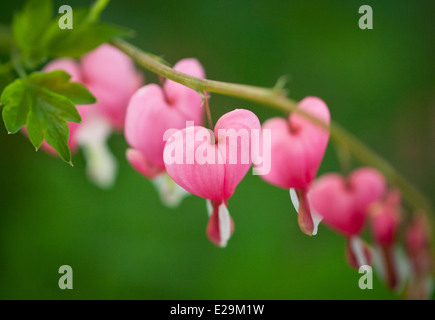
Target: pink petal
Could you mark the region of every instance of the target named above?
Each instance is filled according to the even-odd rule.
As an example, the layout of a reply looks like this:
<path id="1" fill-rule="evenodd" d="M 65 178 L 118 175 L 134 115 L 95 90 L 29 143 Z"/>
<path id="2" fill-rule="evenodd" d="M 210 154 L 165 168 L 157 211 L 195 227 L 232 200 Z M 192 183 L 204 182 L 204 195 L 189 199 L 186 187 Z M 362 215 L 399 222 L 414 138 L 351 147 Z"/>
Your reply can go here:
<path id="1" fill-rule="evenodd" d="M 355 203 L 354 196 L 348 188 L 344 179 L 338 174 L 331 173 L 324 175 L 318 179 L 310 189 L 310 198 L 311 204 L 315 209 L 324 219 L 325 224 L 342 233 L 351 236 L 359 233 L 363 226 L 365 219 L 365 215 L 360 211 L 355 211 Z"/>
<path id="2" fill-rule="evenodd" d="M 81 63 L 84 81 L 86 85 L 97 98 L 98 102 L 97 108 L 99 113 L 111 121 L 113 126 L 117 128 L 122 128 L 124 124 L 126 109 L 131 95 L 143 84 L 143 76 L 136 71 L 133 61 L 127 55 L 115 48 L 105 43 L 82 58 Z"/>
<path id="3" fill-rule="evenodd" d="M 150 84 L 137 91 L 132 97 L 128 106 L 125 127 L 125 135 L 128 143 L 134 148 L 139 150 L 151 165 L 163 169 L 165 166 L 163 159 L 163 150 L 166 142 L 164 139 L 165 132 L 170 129 L 180 129 L 186 127 L 186 119 L 175 109 L 170 107 L 166 102 L 161 88 L 154 84 Z"/>
<path id="4" fill-rule="evenodd" d="M 214 136 L 210 137 L 210 132 L 206 129 L 202 127 L 193 127 L 181 130 L 171 136 L 167 142 L 165 148 L 166 153 L 170 146 L 177 150 L 183 150 L 181 161 L 172 163 L 166 162 L 166 169 L 169 176 L 179 185 L 187 191 L 200 197 L 215 201 L 222 202 L 225 198 L 224 188 L 225 176 L 225 166 L 223 163 L 223 159 L 214 142 Z M 194 156 L 198 148 L 203 148 L 203 154 L 213 155 L 211 162 L 200 164 Z M 200 134 L 204 137 L 201 141 L 191 138 Z M 187 160 L 191 155 L 193 162 Z"/>
<path id="5" fill-rule="evenodd" d="M 367 168 L 363 167 L 356 170 L 349 176 L 349 183 L 351 188 L 355 191 L 356 197 L 356 205 L 360 210 L 365 211 L 367 210 L 369 205 L 378 200 L 386 193 L 386 182 L 382 174 L 378 171 L 372 168 Z"/>
<path id="6" fill-rule="evenodd" d="M 202 98 L 196 91 L 170 80 L 166 80 L 164 84 L 163 88 L 171 106 L 172 106 L 181 112 L 188 119 L 194 121 L 195 125 L 201 125 L 204 111 L 202 104 Z M 198 60 L 190 58 L 181 60 L 174 66 L 174 70 L 200 78 L 204 78 L 205 74 L 204 70 Z"/>
<path id="7" fill-rule="evenodd" d="M 237 109 L 223 115 L 217 122 L 214 131 L 217 138 L 219 150 L 225 160 L 225 199 L 230 198 L 234 192 L 236 187 L 247 173 L 252 164 L 251 149 L 251 134 L 252 130 L 256 130 L 260 131 L 261 127 L 260 123 L 256 115 L 250 111 L 242 109 Z"/>
<path id="8" fill-rule="evenodd" d="M 299 204 L 298 213 L 298 223 L 301 230 L 303 232 L 308 235 L 313 235 L 314 229 L 315 227 L 313 218 L 311 214 L 311 212 L 310 203 L 309 203 L 306 190 L 297 189 L 296 192 L 298 199 Z"/>
<path id="9" fill-rule="evenodd" d="M 127 159 L 134 169 L 143 175 L 148 178 L 154 178 L 164 170 L 161 168 L 154 167 L 148 163 L 148 162 L 144 156 L 139 150 L 133 149 L 129 149 L 126 151 L 126 155 Z"/>
<path id="10" fill-rule="evenodd" d="M 81 64 L 85 83 L 96 83 L 109 89 L 118 90 L 119 87 L 129 88 L 138 87 L 138 75 L 134 63 L 131 58 L 119 50 L 107 44 L 104 44 L 87 54 L 81 59 Z"/>
<path id="11" fill-rule="evenodd" d="M 388 193 L 388 194 L 384 202 L 379 202 L 375 205 L 371 207 L 370 211 L 371 215 L 371 223 L 372 233 L 374 238 L 376 242 L 382 246 L 392 246 L 395 240 L 398 229 L 400 225 L 401 219 L 400 205 L 401 203 L 399 191 L 393 190 Z"/>
<path id="12" fill-rule="evenodd" d="M 360 233 L 366 220 L 368 212 L 367 210 L 370 205 L 382 197 L 385 184 L 383 177 L 373 169 L 361 168 L 353 172 L 347 180 L 337 174 L 327 174 L 319 178 L 310 189 L 310 201 L 314 209 L 324 218 L 324 222 L 332 228 L 342 233 L 347 236 L 352 236 Z"/>
<path id="13" fill-rule="evenodd" d="M 221 247 L 225 247 L 229 239 L 232 235 L 234 231 L 234 224 L 233 220 L 229 215 L 226 204 L 213 201 L 207 205 L 211 206 L 209 214 L 210 216 L 207 227 L 207 235 L 210 241 L 216 245 Z M 222 221 L 225 215 L 227 215 L 227 219 L 229 216 L 229 221 Z M 222 228 L 230 228 L 224 232 L 223 232 Z M 228 226 L 223 226 L 223 224 L 228 224 Z"/>
<path id="14" fill-rule="evenodd" d="M 273 118 L 267 121 L 263 125 L 263 130 L 271 130 L 271 169 L 269 174 L 260 176 L 266 181 L 277 186 L 288 189 L 292 188 L 299 189 L 306 189 L 313 180 L 324 155 L 329 138 L 329 133 L 296 113 L 290 115 L 288 120 L 280 118 Z M 299 107 L 329 124 L 330 117 L 328 108 L 324 102 L 318 98 L 312 97 L 307 97 L 299 103 Z"/>
<path id="15" fill-rule="evenodd" d="M 74 59 L 68 58 L 60 58 L 62 59 L 57 59 L 52 61 L 46 65 L 43 69 L 43 71 L 47 72 L 51 72 L 57 70 L 62 70 L 68 73 L 71 77 L 70 81 L 82 83 L 83 81 L 82 72 L 81 74 L 80 66 Z"/>
<path id="16" fill-rule="evenodd" d="M 219 119 L 215 127 L 215 134 L 202 127 L 196 127 L 182 130 L 172 136 L 165 146 L 165 153 L 175 145 L 177 150 L 183 150 L 182 159 L 176 163 L 166 161 L 166 169 L 171 178 L 189 192 L 204 198 L 216 201 L 224 201 L 231 197 L 237 185 L 246 174 L 252 162 L 250 151 L 250 134 L 253 129 L 260 130 L 260 124 L 257 117 L 250 111 L 240 109 L 227 113 Z M 201 163 L 198 158 L 203 155 L 211 155 L 210 159 Z M 247 163 L 240 163 L 243 159 Z M 245 140 L 244 144 L 239 140 Z M 236 138 L 239 133 L 239 139 Z"/>

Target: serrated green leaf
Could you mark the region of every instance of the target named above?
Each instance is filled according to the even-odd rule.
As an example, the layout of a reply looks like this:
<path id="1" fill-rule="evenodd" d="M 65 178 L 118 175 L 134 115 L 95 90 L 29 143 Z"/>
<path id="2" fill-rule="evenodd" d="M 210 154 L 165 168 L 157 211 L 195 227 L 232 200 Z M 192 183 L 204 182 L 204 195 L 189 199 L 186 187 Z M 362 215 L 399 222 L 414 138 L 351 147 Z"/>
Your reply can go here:
<path id="1" fill-rule="evenodd" d="M 28 77 L 34 83 L 44 87 L 55 93 L 59 94 L 66 97 L 71 100 L 73 104 L 78 105 L 88 104 L 92 104 L 96 102 L 96 99 L 89 91 L 85 86 L 79 83 L 69 81 L 71 77 L 69 74 L 61 70 L 57 70 L 49 73 L 34 73 Z"/>
<path id="2" fill-rule="evenodd" d="M 46 126 L 45 138 L 46 142 L 54 148 L 62 159 L 67 162 L 71 164 L 71 154 L 70 149 L 68 144 L 69 136 L 69 127 L 66 121 L 61 121 L 58 119 L 50 119 L 50 116 L 44 120 L 53 124 Z"/>
<path id="3" fill-rule="evenodd" d="M 4 107 L 2 111 L 3 120 L 6 128 L 9 133 L 15 133 L 19 131 L 26 123 L 27 117 L 29 110 L 29 98 L 24 80 L 18 79 L 13 82 L 13 83 L 6 87 L 2 94 L 0 99 L 1 103 Z"/>
<path id="4" fill-rule="evenodd" d="M 43 109 L 45 113 L 52 115 L 54 117 L 62 119 L 66 121 L 79 123 L 81 122 L 81 118 L 75 106 L 72 101 L 64 96 L 55 93 L 46 88 L 37 86 L 32 86 L 32 92 L 36 98 L 36 102 L 37 106 Z"/>
<path id="5" fill-rule="evenodd" d="M 16 80 L 5 89 L 0 99 L 3 106 L 3 119 L 6 127 L 9 132 L 14 133 L 18 131 L 25 125 L 27 126 L 27 133 L 30 140 L 37 150 L 45 139 L 48 144 L 54 148 L 62 159 L 67 162 L 71 163 L 71 154 L 68 146 L 69 130 L 68 122 L 80 122 L 81 118 L 73 102 L 78 100 L 81 104 L 86 103 L 94 103 L 95 99 L 89 91 L 83 86 L 77 83 L 70 82 L 70 76 L 63 71 L 59 70 L 47 73 L 38 72 L 30 75 L 26 78 Z"/>
<path id="6" fill-rule="evenodd" d="M 39 149 L 44 139 L 45 134 L 44 133 L 44 128 L 41 119 L 43 116 L 43 114 L 39 114 L 40 110 L 36 108 L 32 108 L 29 112 L 27 120 L 27 123 L 26 128 L 29 139 L 33 145 L 36 149 L 37 150 Z"/>

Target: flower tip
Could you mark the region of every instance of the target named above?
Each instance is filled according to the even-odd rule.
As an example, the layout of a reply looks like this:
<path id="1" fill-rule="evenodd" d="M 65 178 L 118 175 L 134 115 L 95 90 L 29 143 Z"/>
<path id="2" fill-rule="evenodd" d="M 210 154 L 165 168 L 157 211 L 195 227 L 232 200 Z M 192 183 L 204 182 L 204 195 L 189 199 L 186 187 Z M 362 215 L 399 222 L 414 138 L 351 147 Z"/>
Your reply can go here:
<path id="1" fill-rule="evenodd" d="M 222 248 L 226 248 L 227 247 L 227 243 L 229 242 L 223 242 L 225 243 L 220 243 L 219 242 L 218 247 Z"/>
<path id="2" fill-rule="evenodd" d="M 300 223 L 299 225 L 302 232 L 307 235 L 310 236 L 317 235 L 312 231 L 314 230 L 305 224 L 301 222 Z"/>

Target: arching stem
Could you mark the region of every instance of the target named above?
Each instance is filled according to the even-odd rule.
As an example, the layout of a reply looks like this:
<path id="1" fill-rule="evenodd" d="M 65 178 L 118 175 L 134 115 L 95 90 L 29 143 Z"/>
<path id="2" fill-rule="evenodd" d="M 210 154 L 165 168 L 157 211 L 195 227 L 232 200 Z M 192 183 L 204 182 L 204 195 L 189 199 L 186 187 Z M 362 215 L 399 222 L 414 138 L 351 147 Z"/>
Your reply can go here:
<path id="1" fill-rule="evenodd" d="M 430 215 L 433 214 L 431 203 L 405 178 L 399 173 L 384 159 L 369 148 L 358 139 L 336 123 L 332 121 L 329 126 L 318 118 L 298 108 L 297 109 L 298 102 L 288 98 L 284 95 L 282 90 L 277 90 L 273 88 L 265 88 L 198 78 L 175 70 L 168 66 L 162 63 L 152 55 L 145 52 L 131 44 L 121 40 L 114 40 L 113 45 L 131 57 L 137 64 L 150 71 L 200 92 L 203 91 L 230 96 L 251 101 L 286 112 L 295 112 L 303 116 L 325 130 L 329 130 L 331 138 L 340 148 L 344 148 L 356 159 L 363 164 L 376 168 L 384 174 L 389 183 L 399 188 L 402 192 L 403 198 L 408 204 L 412 210 L 422 209 Z"/>

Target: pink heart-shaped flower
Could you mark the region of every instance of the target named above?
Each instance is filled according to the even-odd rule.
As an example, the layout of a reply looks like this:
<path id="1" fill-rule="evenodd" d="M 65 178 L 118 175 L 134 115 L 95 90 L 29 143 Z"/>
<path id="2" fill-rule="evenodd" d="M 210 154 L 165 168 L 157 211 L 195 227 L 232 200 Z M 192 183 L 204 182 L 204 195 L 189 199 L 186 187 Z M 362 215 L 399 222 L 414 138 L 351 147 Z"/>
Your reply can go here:
<path id="1" fill-rule="evenodd" d="M 349 237 L 356 236 L 361 232 L 367 217 L 368 209 L 369 205 L 381 199 L 385 193 L 386 187 L 386 183 L 384 178 L 377 170 L 370 168 L 361 168 L 356 170 L 346 179 L 340 175 L 335 173 L 327 174 L 319 178 L 312 186 L 309 193 L 311 206 L 323 217 L 324 222 L 333 229 Z"/>
<path id="2" fill-rule="evenodd" d="M 246 174 L 252 163 L 250 144 L 252 130 L 260 130 L 260 124 L 258 118 L 249 110 L 237 109 L 222 116 L 217 122 L 213 132 L 203 127 L 198 126 L 184 129 L 171 136 L 165 147 L 165 157 L 166 170 L 174 181 L 189 192 L 196 195 L 210 200 L 222 202 L 228 200 L 232 195 L 236 187 Z M 178 161 L 166 161 L 178 151 L 182 151 L 182 158 Z M 245 145 L 239 141 L 246 141 Z M 239 138 L 234 139 L 237 134 Z"/>
<path id="3" fill-rule="evenodd" d="M 266 181 L 276 186 L 288 189 L 293 189 L 297 197 L 298 206 L 298 222 L 301 229 L 306 234 L 311 235 L 315 233 L 316 226 L 311 213 L 311 209 L 308 202 L 307 191 L 309 186 L 315 178 L 316 174 L 325 152 L 329 138 L 329 131 L 325 130 L 297 113 L 293 113 L 286 119 L 277 117 L 270 119 L 263 124 L 263 132 L 270 129 L 271 135 L 271 141 L 270 145 L 271 155 L 271 163 L 269 173 L 260 176 Z M 304 111 L 314 116 L 328 125 L 330 121 L 330 115 L 328 107 L 321 99 L 314 97 L 308 97 L 299 102 L 299 109 Z"/>
<path id="4" fill-rule="evenodd" d="M 258 118 L 249 110 L 237 109 L 222 116 L 217 122 L 213 132 L 203 127 L 196 126 L 184 129 L 172 135 L 166 144 L 164 152 L 165 163 L 167 172 L 174 181 L 187 191 L 198 196 L 208 199 L 208 205 L 210 218 L 207 230 L 207 234 L 212 242 L 224 247 L 232 233 L 234 226 L 227 209 L 227 201 L 233 194 L 237 186 L 246 174 L 252 164 L 251 147 L 251 135 L 254 129 L 260 131 L 261 127 Z"/>
<path id="5" fill-rule="evenodd" d="M 83 57 L 80 63 L 83 80 L 85 84 L 98 100 L 96 104 L 89 112 L 106 118 L 115 129 L 122 129 L 124 126 L 126 111 L 129 100 L 133 93 L 141 87 L 143 83 L 143 76 L 136 71 L 134 63 L 131 58 L 124 53 L 112 46 L 107 44 L 103 44 Z"/>
<path id="6" fill-rule="evenodd" d="M 133 61 L 127 55 L 115 48 L 107 44 L 104 44 L 84 56 L 79 62 L 69 58 L 64 58 L 53 60 L 44 67 L 43 71 L 48 72 L 58 70 L 62 70 L 68 73 L 71 77 L 70 81 L 78 82 L 86 86 L 91 93 L 97 98 L 97 103 L 91 106 L 76 106 L 82 119 L 82 123 L 69 123 L 70 130 L 69 145 L 72 152 L 76 151 L 78 145 L 77 136 L 78 129 L 87 123 L 89 119 L 102 118 L 108 121 L 113 128 L 122 128 L 124 124 L 127 105 L 131 95 L 143 84 L 143 76 L 136 71 Z M 44 141 L 41 147 L 45 150 L 50 153 L 56 154 L 53 148 Z"/>
<path id="7" fill-rule="evenodd" d="M 172 81 L 167 80 L 162 89 L 160 86 L 153 84 L 148 85 L 138 90 L 131 98 L 127 111 L 125 126 L 125 132 L 126 140 L 132 148 L 127 153 L 127 157 L 133 167 L 148 178 L 153 178 L 157 174 L 165 170 L 163 158 L 163 152 L 166 141 L 168 137 L 163 137 L 169 129 L 178 130 L 186 127 L 186 122 L 190 121 L 197 125 L 201 125 L 203 116 L 202 99 L 200 95 L 195 91 Z M 174 66 L 175 70 L 195 76 L 200 77 L 204 77 L 204 72 L 198 61 L 194 59 L 183 59 Z"/>
<path id="8" fill-rule="evenodd" d="M 283 188 L 306 189 L 314 179 L 317 171 L 325 152 L 329 138 L 329 132 L 321 128 L 297 113 L 291 113 L 288 119 L 278 118 L 278 117 L 267 120 L 262 126 L 263 130 L 271 130 L 271 169 L 269 173 L 260 177 L 272 184 Z M 314 97 L 308 97 L 299 102 L 299 109 L 303 110 L 307 112 L 328 124 L 330 120 L 330 114 L 327 106 L 321 99 Z"/>
<path id="9" fill-rule="evenodd" d="M 381 272 L 383 280 L 392 291 L 399 286 L 399 284 L 405 280 L 399 271 L 398 257 L 395 242 L 401 219 L 401 199 L 399 191 L 395 190 L 390 190 L 383 201 L 379 201 L 370 206 L 371 231 L 380 256 L 378 263 L 379 268 L 383 271 Z"/>

